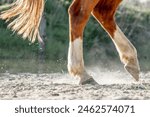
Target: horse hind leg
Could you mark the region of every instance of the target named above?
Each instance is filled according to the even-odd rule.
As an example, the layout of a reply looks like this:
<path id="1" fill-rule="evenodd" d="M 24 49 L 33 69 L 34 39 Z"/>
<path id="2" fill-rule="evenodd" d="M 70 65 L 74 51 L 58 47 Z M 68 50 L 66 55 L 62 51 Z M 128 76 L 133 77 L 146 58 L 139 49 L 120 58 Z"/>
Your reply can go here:
<path id="1" fill-rule="evenodd" d="M 84 67 L 83 52 L 83 34 L 84 28 L 88 20 L 92 10 L 96 4 L 96 2 L 99 0 L 90 1 L 92 0 L 85 0 L 87 1 L 81 0 L 74 0 L 70 7 L 69 8 L 68 13 L 69 11 L 69 17 L 70 39 L 68 54 L 68 70 L 71 75 L 79 77 L 80 81 L 79 80 L 79 84 L 83 85 L 84 84 L 90 83 L 91 84 L 97 84 L 94 80 L 86 71 Z"/>
<path id="2" fill-rule="evenodd" d="M 132 77 L 137 81 L 139 80 L 139 74 L 140 70 L 139 63 L 137 57 L 137 52 L 135 48 L 127 38 L 121 30 L 117 25 L 114 19 L 115 12 L 118 6 L 121 1 L 122 0 L 111 0 L 109 1 L 105 0 L 101 0 L 96 6 L 92 12 L 93 15 L 101 25 L 108 33 L 112 39 L 112 40 L 114 43 L 119 54 L 121 60 L 124 65 L 125 69 L 129 72 Z"/>

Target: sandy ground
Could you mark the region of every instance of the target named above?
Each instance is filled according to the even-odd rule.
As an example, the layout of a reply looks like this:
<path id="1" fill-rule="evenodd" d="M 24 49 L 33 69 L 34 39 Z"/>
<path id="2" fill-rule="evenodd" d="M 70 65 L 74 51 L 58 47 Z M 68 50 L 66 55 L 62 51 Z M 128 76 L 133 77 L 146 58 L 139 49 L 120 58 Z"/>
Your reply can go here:
<path id="1" fill-rule="evenodd" d="M 95 69 L 93 74 L 91 71 L 91 73 L 94 77 L 94 78 L 99 84 L 99 86 L 87 85 L 81 86 L 77 85 L 78 81 L 77 79 L 71 77 L 66 73 L 43 74 L 19 73 L 21 74 L 0 73 L 0 99 L 62 99 L 77 100 L 81 99 L 82 100 L 86 100 L 90 99 L 95 100 L 115 99 L 119 100 L 130 99 L 150 99 L 150 72 L 146 73 L 141 73 L 141 80 L 139 83 L 135 83 L 133 79 L 127 74 L 123 72 L 115 71 L 100 71 Z"/>

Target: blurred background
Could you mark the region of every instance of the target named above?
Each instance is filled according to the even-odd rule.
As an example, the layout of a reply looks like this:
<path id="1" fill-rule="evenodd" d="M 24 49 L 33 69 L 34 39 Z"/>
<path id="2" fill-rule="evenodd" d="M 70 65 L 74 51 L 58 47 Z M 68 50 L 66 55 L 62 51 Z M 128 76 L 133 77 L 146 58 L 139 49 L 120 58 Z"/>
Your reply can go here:
<path id="1" fill-rule="evenodd" d="M 4 21 L 0 20 L 0 73 L 18 73 L 22 72 L 39 73 L 47 73 L 62 72 L 62 73 L 67 71 L 67 57 L 69 37 L 68 22 L 68 12 L 67 10 L 72 0 L 45 0 L 46 4 L 44 13 L 43 14 L 43 18 L 41 23 L 40 30 L 42 37 L 45 43 L 45 47 L 41 45 L 36 42 L 32 44 L 28 41 L 23 39 L 5 27 L 7 26 Z M 146 71 L 150 70 L 150 6 L 150 0 L 124 0 L 120 6 L 116 14 L 116 20 L 121 29 L 133 44 L 136 48 L 138 52 L 138 57 L 140 62 L 141 70 Z M 118 56 L 118 54 L 111 40 L 107 34 L 93 17 L 91 17 L 85 29 L 84 36 L 84 57 L 86 66 L 96 66 L 102 68 L 118 69 L 123 68 Z M 13 0 L 1 0 L 0 5 L 13 2 Z"/>

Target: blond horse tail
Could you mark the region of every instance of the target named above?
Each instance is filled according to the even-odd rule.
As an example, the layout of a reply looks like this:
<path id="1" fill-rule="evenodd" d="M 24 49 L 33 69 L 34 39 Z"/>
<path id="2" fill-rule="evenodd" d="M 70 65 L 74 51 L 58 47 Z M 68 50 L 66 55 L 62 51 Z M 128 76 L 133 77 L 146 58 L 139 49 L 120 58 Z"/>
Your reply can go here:
<path id="1" fill-rule="evenodd" d="M 38 36 L 39 32 L 39 27 L 42 16 L 42 15 L 44 8 L 44 0 L 16 0 L 15 2 L 8 5 L 6 5 L 0 6 L 0 10 L 3 10 L 0 13 L 0 19 L 6 20 L 7 23 L 8 21 L 8 28 L 12 29 L 12 31 L 17 32 L 20 36 L 21 34 L 24 39 L 28 38 L 31 42 L 34 42 Z M 40 39 L 39 41 L 41 41 Z"/>

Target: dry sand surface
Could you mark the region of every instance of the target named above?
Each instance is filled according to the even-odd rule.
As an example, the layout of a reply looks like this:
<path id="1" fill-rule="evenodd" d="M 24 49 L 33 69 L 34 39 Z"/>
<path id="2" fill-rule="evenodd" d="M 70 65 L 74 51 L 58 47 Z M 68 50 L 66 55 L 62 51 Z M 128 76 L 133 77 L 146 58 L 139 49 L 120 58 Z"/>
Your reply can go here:
<path id="1" fill-rule="evenodd" d="M 50 99 L 77 100 L 86 100 L 90 99 L 95 100 L 115 99 L 120 100 L 129 99 L 150 99 L 150 72 L 145 73 L 141 73 L 141 81 L 137 83 L 127 74 L 123 72 L 115 71 L 100 71 L 95 69 L 93 74 L 91 71 L 92 76 L 93 75 L 95 80 L 99 83 L 99 86 L 87 85 L 81 86 L 77 85 L 78 81 L 77 79 L 71 77 L 66 73 L 43 74 L 19 73 L 20 74 L 1 73 L 0 76 L 0 99 Z"/>

